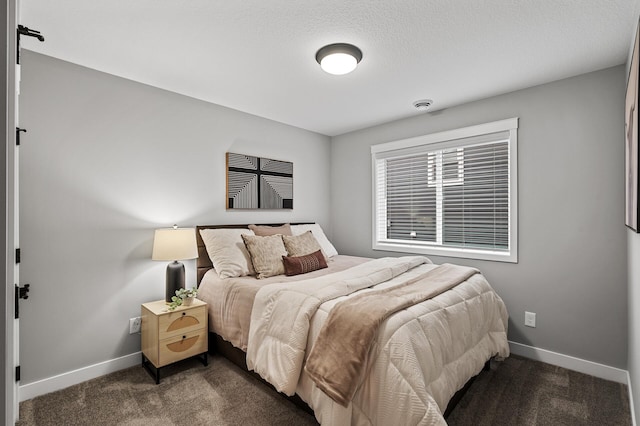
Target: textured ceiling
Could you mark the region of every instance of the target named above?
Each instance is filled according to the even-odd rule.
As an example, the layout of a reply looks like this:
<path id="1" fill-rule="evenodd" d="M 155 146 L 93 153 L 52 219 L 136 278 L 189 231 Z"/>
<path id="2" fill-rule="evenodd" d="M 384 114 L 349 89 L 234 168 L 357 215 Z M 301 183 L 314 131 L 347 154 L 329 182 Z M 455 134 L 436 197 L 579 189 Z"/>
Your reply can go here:
<path id="1" fill-rule="evenodd" d="M 28 37 L 22 38 L 22 47 L 87 67 L 331 136 L 420 113 L 411 106 L 416 99 L 433 98 L 432 111 L 626 62 L 639 8 L 637 0 L 460 0 L 242 0 L 21 0 L 20 24 L 41 31 L 47 40 L 42 44 Z M 322 45 L 344 41 L 361 47 L 364 57 L 358 68 L 349 75 L 335 76 L 324 73 L 315 61 L 315 53 Z"/>

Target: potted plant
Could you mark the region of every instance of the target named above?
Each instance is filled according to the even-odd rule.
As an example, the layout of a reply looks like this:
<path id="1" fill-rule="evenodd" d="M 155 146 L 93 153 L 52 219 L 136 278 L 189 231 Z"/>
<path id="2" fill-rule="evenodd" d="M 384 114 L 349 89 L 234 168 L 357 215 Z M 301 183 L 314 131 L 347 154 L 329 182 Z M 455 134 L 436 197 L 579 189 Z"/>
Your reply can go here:
<path id="1" fill-rule="evenodd" d="M 181 288 L 176 290 L 175 294 L 172 298 L 170 303 L 168 307 L 169 310 L 175 310 L 179 306 L 183 305 L 188 306 L 192 304 L 193 300 L 197 294 L 198 290 L 196 287 L 189 289 Z"/>

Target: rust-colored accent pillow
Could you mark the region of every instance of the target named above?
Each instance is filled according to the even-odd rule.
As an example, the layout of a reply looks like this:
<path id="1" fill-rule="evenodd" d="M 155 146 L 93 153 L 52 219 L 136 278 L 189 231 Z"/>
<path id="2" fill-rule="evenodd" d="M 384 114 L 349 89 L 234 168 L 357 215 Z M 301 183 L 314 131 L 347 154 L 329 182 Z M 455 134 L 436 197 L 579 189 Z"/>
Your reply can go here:
<path id="1" fill-rule="evenodd" d="M 302 256 L 282 256 L 284 266 L 285 270 L 285 274 L 289 276 L 303 274 L 328 267 L 324 256 L 320 249 L 310 254 Z"/>
<path id="2" fill-rule="evenodd" d="M 256 236 L 268 236 L 280 234 L 290 236 L 292 235 L 290 224 L 287 223 L 280 226 L 256 225 L 248 225 L 249 229 L 253 231 Z"/>

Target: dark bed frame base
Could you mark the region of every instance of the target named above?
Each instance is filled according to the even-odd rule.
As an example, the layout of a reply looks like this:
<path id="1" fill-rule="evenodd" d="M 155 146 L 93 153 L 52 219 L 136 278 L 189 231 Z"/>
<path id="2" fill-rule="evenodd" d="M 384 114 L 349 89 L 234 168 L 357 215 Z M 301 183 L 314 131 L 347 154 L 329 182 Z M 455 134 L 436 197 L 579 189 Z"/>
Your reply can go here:
<path id="1" fill-rule="evenodd" d="M 223 339 L 215 333 L 211 332 L 209 334 L 209 354 L 217 353 L 226 358 L 246 373 L 264 383 L 281 396 L 288 399 L 300 408 L 312 415 L 314 414 L 312 409 L 296 394 L 292 396 L 288 396 L 277 391 L 270 383 L 263 379 L 260 375 L 253 371 L 248 370 L 246 362 L 246 353 Z"/>
<path id="2" fill-rule="evenodd" d="M 448 404 L 443 416 L 446 420 L 452 412 L 469 389 L 475 380 L 481 373 L 477 375 L 472 377 L 466 382 L 464 386 L 453 395 Z M 489 371 L 490 369 L 491 359 L 486 361 L 482 371 Z"/>
<path id="3" fill-rule="evenodd" d="M 248 370 L 246 362 L 246 354 L 242 351 L 223 339 L 217 334 L 210 332 L 209 337 L 209 354 L 217 353 L 223 356 L 239 367 L 245 372 L 267 385 L 272 389 L 283 397 L 288 399 L 302 409 L 310 414 L 314 414 L 312 409 L 296 394 L 290 397 L 279 392 L 269 383 L 258 374 L 253 371 Z M 456 392 L 449 402 L 443 415 L 445 419 L 448 417 L 470 387 L 477 376 L 474 376 L 465 384 L 463 388 Z M 490 359 L 485 364 L 483 371 L 488 371 L 490 368 Z"/>

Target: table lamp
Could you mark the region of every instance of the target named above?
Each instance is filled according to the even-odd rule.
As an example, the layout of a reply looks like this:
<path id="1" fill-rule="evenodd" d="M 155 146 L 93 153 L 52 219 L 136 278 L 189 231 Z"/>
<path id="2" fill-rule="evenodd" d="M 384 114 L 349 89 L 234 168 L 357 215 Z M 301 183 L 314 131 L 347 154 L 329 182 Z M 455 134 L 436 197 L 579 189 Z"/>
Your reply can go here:
<path id="1" fill-rule="evenodd" d="M 179 228 L 175 224 L 174 227 L 155 230 L 153 249 L 152 256 L 152 260 L 173 261 L 167 265 L 166 274 L 166 296 L 165 301 L 169 303 L 176 290 L 185 287 L 185 266 L 179 260 L 193 259 L 198 257 L 195 230 L 194 228 Z"/>

